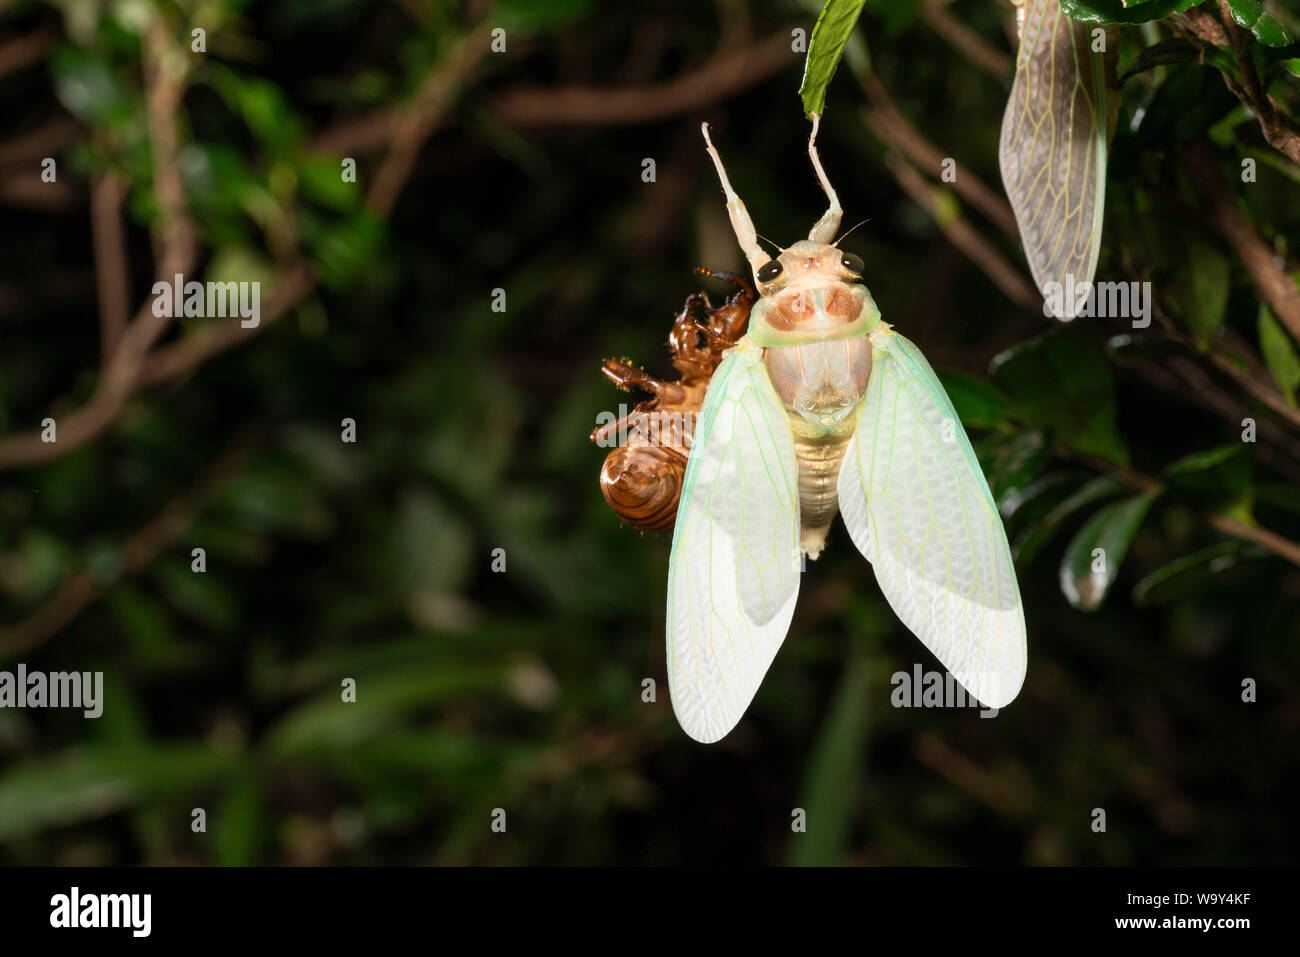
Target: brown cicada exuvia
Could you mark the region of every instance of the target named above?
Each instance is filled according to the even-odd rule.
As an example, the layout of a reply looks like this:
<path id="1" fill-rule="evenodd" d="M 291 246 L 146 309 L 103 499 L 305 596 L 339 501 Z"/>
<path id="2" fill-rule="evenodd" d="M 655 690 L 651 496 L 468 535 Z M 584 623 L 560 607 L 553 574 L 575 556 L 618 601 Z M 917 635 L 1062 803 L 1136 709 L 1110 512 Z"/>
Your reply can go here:
<path id="1" fill-rule="evenodd" d="M 732 282 L 738 290 L 721 305 L 714 307 L 704 291 L 688 296 L 672 327 L 668 340 L 673 364 L 680 376 L 677 381 L 661 381 L 626 361 L 610 359 L 603 363 L 602 371 L 616 386 L 626 391 L 636 387 L 652 394 L 622 418 L 607 414 L 590 436 L 592 441 L 603 447 L 614 446 L 606 457 L 600 476 L 601 489 L 610 507 L 627 523 L 647 531 L 671 531 L 674 525 L 691 439 L 709 381 L 724 355 L 746 332 L 749 315 L 756 298 L 752 285 L 737 274 L 700 268 L 696 272 Z"/>

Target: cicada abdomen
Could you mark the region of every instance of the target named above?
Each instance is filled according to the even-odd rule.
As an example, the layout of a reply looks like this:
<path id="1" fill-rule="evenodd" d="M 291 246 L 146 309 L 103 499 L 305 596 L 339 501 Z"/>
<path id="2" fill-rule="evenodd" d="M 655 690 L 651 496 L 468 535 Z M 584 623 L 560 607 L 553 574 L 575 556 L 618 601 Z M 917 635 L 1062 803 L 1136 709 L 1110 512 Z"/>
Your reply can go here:
<path id="1" fill-rule="evenodd" d="M 674 322 L 669 338 L 672 363 L 680 375 L 677 381 L 664 382 L 622 360 L 606 360 L 601 371 L 621 389 L 641 388 L 652 395 L 623 418 L 597 427 L 589 437 L 600 446 L 618 443 L 605 458 L 599 482 L 607 503 L 625 522 L 645 531 L 670 531 L 674 526 L 691 439 L 708 384 L 723 356 L 745 333 L 756 293 L 748 282 L 735 274 L 698 268 L 697 272 L 731 281 L 739 290 L 716 309 L 703 292 L 690 295 Z M 704 307 L 704 322 L 696 321 L 696 311 Z"/>

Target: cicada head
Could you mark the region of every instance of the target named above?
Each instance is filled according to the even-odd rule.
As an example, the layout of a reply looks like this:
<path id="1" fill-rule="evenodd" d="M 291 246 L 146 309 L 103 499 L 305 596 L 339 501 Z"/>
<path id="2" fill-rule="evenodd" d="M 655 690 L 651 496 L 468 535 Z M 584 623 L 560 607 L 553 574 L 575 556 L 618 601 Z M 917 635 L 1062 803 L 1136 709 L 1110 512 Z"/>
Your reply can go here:
<path id="1" fill-rule="evenodd" d="M 869 333 L 880 319 L 880 313 L 864 282 L 865 263 L 856 254 L 842 252 L 834 245 L 802 239 L 757 270 L 760 298 L 750 315 L 749 334 L 756 343 L 763 346 L 801 345 L 816 341 L 852 338 Z"/>
<path id="2" fill-rule="evenodd" d="M 753 269 L 760 299 L 750 315 L 749 338 L 762 347 L 806 345 L 818 341 L 855 338 L 870 333 L 881 316 L 864 283 L 865 262 L 854 254 L 841 252 L 834 241 L 841 220 L 842 208 L 823 167 L 815 144 L 820 118 L 814 113 L 808 148 L 810 160 L 830 205 L 813 226 L 807 240 L 798 241 L 773 259 L 757 244 L 757 233 L 743 202 L 732 187 L 721 159 L 709 137 L 707 123 L 702 127 L 706 148 L 715 165 L 722 186 L 734 232 Z"/>

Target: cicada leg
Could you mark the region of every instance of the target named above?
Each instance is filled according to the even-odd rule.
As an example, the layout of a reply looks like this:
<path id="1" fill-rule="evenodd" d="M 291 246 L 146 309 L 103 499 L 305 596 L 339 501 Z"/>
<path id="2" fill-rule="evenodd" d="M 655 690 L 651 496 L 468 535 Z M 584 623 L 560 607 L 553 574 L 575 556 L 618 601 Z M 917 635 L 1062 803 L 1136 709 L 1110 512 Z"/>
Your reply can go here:
<path id="1" fill-rule="evenodd" d="M 830 244 L 838 231 L 842 215 L 842 209 L 834 189 L 822 166 L 816 147 L 815 142 L 819 127 L 819 116 L 815 112 L 812 116 L 812 128 L 808 145 L 808 151 L 819 181 L 829 200 L 829 207 L 810 232 L 809 240 L 817 243 Z"/>

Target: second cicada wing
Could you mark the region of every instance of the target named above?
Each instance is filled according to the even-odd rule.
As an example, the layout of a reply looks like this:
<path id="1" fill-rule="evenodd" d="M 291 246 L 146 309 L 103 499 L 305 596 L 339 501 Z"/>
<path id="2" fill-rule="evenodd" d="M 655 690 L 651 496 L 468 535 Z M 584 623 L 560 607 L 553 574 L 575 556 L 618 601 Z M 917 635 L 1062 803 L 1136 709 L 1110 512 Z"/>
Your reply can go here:
<path id="1" fill-rule="evenodd" d="M 855 545 L 871 563 L 880 588 L 894 612 L 968 691 L 987 707 L 1000 708 L 1014 699 L 1023 682 L 1026 666 L 1026 631 L 1020 595 L 1004 527 L 981 469 L 955 411 L 934 372 L 913 343 L 884 326 L 873 332 L 873 367 L 856 428 L 842 464 L 837 487 L 841 513 Z"/>
<path id="2" fill-rule="evenodd" d="M 1058 0 L 1024 0 L 1014 83 L 1002 122 L 999 157 L 1003 181 L 1021 234 L 1022 243 L 1036 286 L 1043 292 L 1050 283 L 1091 283 L 1096 269 L 1102 226 L 1107 156 L 1106 54 L 1092 51 L 1093 40 L 1086 25 L 1074 22 L 1063 13 Z M 1060 319 L 1074 318 L 1071 306 L 1052 307 Z"/>
<path id="3" fill-rule="evenodd" d="M 669 572 L 667 612 L 667 658 L 672 706 L 681 726 L 693 739 L 714 742 L 730 731 L 743 715 L 789 629 L 797 596 L 800 573 L 797 469 L 793 441 L 786 413 L 769 380 L 763 360 L 763 351 L 746 338 L 723 359 L 708 387 L 689 454 L 674 533 Z"/>

